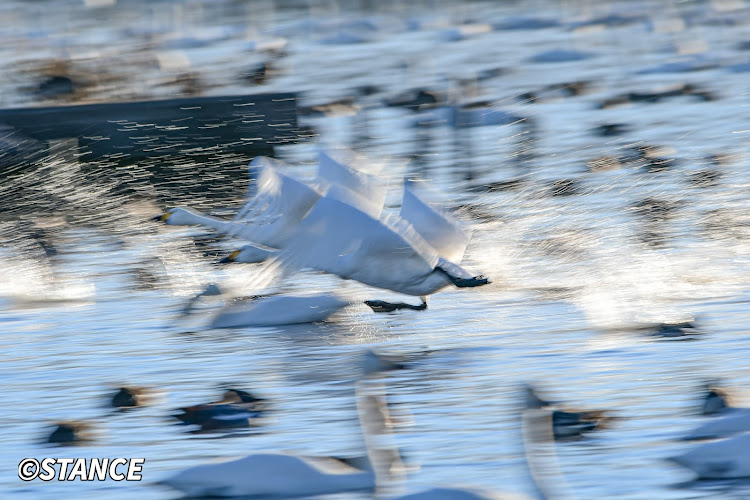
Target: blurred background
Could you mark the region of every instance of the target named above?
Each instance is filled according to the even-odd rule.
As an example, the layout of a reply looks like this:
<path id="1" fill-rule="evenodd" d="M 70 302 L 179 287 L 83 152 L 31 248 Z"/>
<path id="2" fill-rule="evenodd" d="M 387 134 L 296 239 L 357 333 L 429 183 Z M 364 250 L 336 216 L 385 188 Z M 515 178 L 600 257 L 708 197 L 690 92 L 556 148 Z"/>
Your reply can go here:
<path id="1" fill-rule="evenodd" d="M 401 493 L 453 482 L 528 493 L 518 423 L 519 382 L 535 382 L 554 399 L 614 412 L 620 417 L 611 428 L 556 446 L 561 469 L 578 498 L 742 498 L 750 495 L 749 485 L 736 481 L 688 483 L 692 475 L 663 460 L 692 446 L 677 439 L 702 421 L 699 390 L 706 379 L 722 378 L 741 406 L 749 379 L 750 265 L 748 72 L 750 68 L 750 4 L 743 0 L 623 2 L 567 1 L 205 1 L 17 0 L 0 4 L 0 353 L 4 403 L 0 416 L 0 487 L 16 498 L 177 498 L 152 482 L 189 465 L 266 450 L 292 450 L 309 454 L 358 454 L 353 391 L 357 358 L 365 347 L 415 358 L 413 369 L 388 376 L 389 397 L 402 422 L 395 439 L 413 469 Z M 238 246 L 198 228 L 173 228 L 150 221 L 172 206 L 185 205 L 227 218 L 238 212 L 251 181 L 246 164 L 257 155 L 270 155 L 289 163 L 289 173 L 306 179 L 314 175 L 319 145 L 344 145 L 386 165 L 390 211 L 398 212 L 401 178 L 425 180 L 439 202 L 474 234 L 463 264 L 493 279 L 488 287 L 437 292 L 428 310 L 375 314 L 362 305 L 321 324 L 220 330 L 207 328 L 218 297 L 190 316 L 180 314 L 187 301 L 213 282 L 249 295 L 257 265 L 216 266 L 214 262 Z M 142 483 L 22 483 L 13 471 L 26 456 L 146 457 Z M 171 409 L 218 399 L 227 383 L 268 399 L 273 407 L 266 425 L 228 432 L 194 432 L 170 419 Z M 283 284 L 289 290 L 345 292 L 378 300 L 391 294 L 313 273 L 299 273 Z M 96 430 L 96 439 L 62 451 L 45 442 L 54 421 L 85 420 Z M 111 409 L 110 398 L 123 385 L 148 386 L 161 396 L 145 407 L 122 413 Z M 133 102 L 170 100 L 169 110 Z M 225 96 L 267 95 L 235 102 Z"/>

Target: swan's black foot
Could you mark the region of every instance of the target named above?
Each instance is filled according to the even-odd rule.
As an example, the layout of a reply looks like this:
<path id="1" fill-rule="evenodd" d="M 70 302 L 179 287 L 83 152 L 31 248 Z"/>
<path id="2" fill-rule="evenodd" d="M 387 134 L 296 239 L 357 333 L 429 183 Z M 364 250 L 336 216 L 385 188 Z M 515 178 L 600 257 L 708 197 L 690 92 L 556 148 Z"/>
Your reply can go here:
<path id="1" fill-rule="evenodd" d="M 489 279 L 481 275 L 470 278 L 460 278 L 454 277 L 448 274 L 448 275 L 452 282 L 455 286 L 460 288 L 469 287 L 476 287 L 485 285 L 491 283 Z"/>
<path id="2" fill-rule="evenodd" d="M 423 310 L 427 309 L 427 304 L 425 300 L 419 305 L 414 305 L 402 302 L 398 303 L 394 303 L 378 300 L 374 300 L 372 301 L 365 301 L 365 304 L 369 306 L 374 312 L 392 312 L 400 309 Z"/>

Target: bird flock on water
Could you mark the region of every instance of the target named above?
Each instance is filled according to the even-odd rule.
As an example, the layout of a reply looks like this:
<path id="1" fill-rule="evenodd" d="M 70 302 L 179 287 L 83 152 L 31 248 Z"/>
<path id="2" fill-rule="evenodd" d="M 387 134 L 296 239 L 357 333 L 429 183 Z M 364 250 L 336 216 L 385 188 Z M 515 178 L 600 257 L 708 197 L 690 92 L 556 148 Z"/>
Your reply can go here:
<path id="1" fill-rule="evenodd" d="M 254 181 L 245 204 L 232 220 L 221 219 L 178 206 L 154 218 L 169 225 L 198 225 L 245 243 L 221 261 L 261 264 L 285 279 L 304 269 L 311 269 L 380 289 L 421 298 L 421 304 L 372 300 L 364 301 L 374 312 L 393 312 L 401 309 L 426 310 L 428 296 L 448 287 L 471 288 L 487 285 L 491 281 L 464 268 L 461 263 L 470 240 L 468 232 L 446 212 L 426 201 L 424 188 L 404 180 L 399 215 L 383 216 L 387 189 L 374 170 L 367 171 L 351 150 L 321 150 L 316 179 L 305 182 L 290 175 L 282 162 L 268 158 L 256 158 L 249 167 Z M 469 487 L 438 486 L 418 493 L 395 497 L 388 487 L 403 483 L 408 469 L 395 442 L 384 383 L 388 372 L 408 366 L 368 350 L 359 364 L 360 374 L 354 385 L 362 456 L 348 457 L 299 455 L 287 452 L 254 453 L 243 458 L 191 467 L 164 478 L 158 483 L 190 497 L 292 498 L 349 492 L 367 492 L 400 500 L 430 500 L 529 499 L 524 494 Z M 588 433 L 609 428 L 621 418 L 609 411 L 575 409 L 542 396 L 535 386 L 522 384 L 521 426 L 526 463 L 536 499 L 573 499 L 556 459 L 553 443 L 585 437 Z M 711 418 L 682 437 L 685 441 L 710 440 L 667 460 L 692 471 L 697 479 L 736 479 L 750 476 L 750 410 L 733 406 L 725 390 L 715 380 L 706 384 L 700 413 Z M 355 302 L 338 293 L 298 295 L 279 292 L 226 306 L 213 320 L 211 327 L 261 326 L 322 321 Z M 221 399 L 176 409 L 172 417 L 200 432 L 217 432 L 260 425 L 271 408 L 267 400 L 237 387 L 225 387 Z M 92 428 L 83 421 L 60 421 L 46 441 L 62 445 L 92 440 Z M 113 407 L 128 408 L 147 405 L 155 395 L 145 387 L 121 387 L 110 400 Z M 198 296 L 221 294 L 220 287 L 211 284 Z"/>
<path id="2" fill-rule="evenodd" d="M 376 288 L 422 298 L 420 305 L 372 300 L 364 302 L 376 312 L 427 308 L 427 297 L 447 287 L 471 288 L 489 284 L 489 280 L 460 266 L 470 238 L 457 220 L 424 200 L 419 186 L 405 180 L 399 216 L 384 217 L 385 190 L 376 173 L 359 168 L 351 151 L 321 150 L 316 180 L 305 183 L 284 172 L 283 163 L 261 157 L 250 165 L 257 180 L 251 197 L 232 221 L 222 220 L 179 207 L 156 218 L 172 225 L 200 225 L 248 242 L 226 257 L 221 262 L 265 263 L 279 270 L 284 278 L 301 269 L 314 269 Z M 379 482 L 392 480 L 402 468 L 397 453 L 374 453 L 367 445 L 368 458 L 356 465 L 329 457 L 315 459 L 282 454 L 251 455 L 237 461 L 196 467 L 179 473 L 164 483 L 191 495 L 258 495 L 295 496 L 358 490 L 374 490 Z M 691 431 L 684 439 L 714 439 L 669 460 L 694 472 L 698 479 L 750 477 L 750 411 L 730 407 L 725 393 L 715 385 L 707 385 L 702 413 L 721 415 Z M 589 432 L 609 427 L 619 418 L 606 411 L 576 410 L 542 398 L 534 387 L 524 384 L 523 424 L 531 429 L 526 436 L 526 459 L 538 498 L 570 498 L 556 462 L 541 461 L 533 451 L 536 443 L 580 438 Z M 350 300 L 334 294 L 303 296 L 276 294 L 256 299 L 242 307 L 224 311 L 215 318 L 213 327 L 269 324 L 318 321 L 351 304 Z M 438 488 L 400 498 L 408 499 L 522 498 L 518 495 L 470 488 Z M 379 398 L 370 396 L 370 409 L 359 414 L 364 436 L 387 433 L 387 406 Z M 357 387 L 358 406 L 362 406 L 361 387 L 382 371 L 393 368 L 381 362 L 379 367 L 366 369 Z M 275 467 L 288 481 L 269 483 L 256 477 L 266 478 Z M 380 415 L 381 425 L 372 425 L 371 414 Z"/>

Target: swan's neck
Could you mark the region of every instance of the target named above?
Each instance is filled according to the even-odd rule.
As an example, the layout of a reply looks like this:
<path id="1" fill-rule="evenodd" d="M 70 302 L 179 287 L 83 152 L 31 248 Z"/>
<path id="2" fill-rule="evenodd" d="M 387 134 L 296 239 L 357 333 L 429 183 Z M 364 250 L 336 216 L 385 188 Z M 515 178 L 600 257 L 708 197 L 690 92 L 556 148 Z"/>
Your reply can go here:
<path id="1" fill-rule="evenodd" d="M 528 470 L 536 490 L 536 496 L 541 500 L 571 500 L 575 498 L 570 491 L 557 460 L 553 430 L 552 412 L 544 409 L 528 409 L 523 412 L 522 419 L 522 430 L 525 459 Z"/>
<path id="2" fill-rule="evenodd" d="M 359 421 L 362 439 L 367 453 L 367 458 L 363 464 L 363 469 L 374 474 L 377 489 L 381 488 L 384 482 L 390 482 L 403 468 L 398 450 L 394 443 L 390 430 L 391 423 L 390 416 L 385 398 L 385 388 L 381 381 L 382 376 L 371 376 L 357 382 L 355 391 Z"/>
<path id="3" fill-rule="evenodd" d="M 209 227 L 223 233 L 228 233 L 234 225 L 229 221 L 199 213 L 186 211 L 180 220 L 185 222 L 182 225 L 200 225 Z"/>

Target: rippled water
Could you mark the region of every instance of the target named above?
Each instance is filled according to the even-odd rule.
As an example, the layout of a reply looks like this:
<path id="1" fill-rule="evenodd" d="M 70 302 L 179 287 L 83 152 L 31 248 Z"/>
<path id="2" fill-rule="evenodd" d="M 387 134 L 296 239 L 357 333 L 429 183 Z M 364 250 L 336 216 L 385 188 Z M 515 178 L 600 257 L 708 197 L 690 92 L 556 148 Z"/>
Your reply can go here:
<path id="1" fill-rule="evenodd" d="M 244 160 L 218 159 L 211 172 L 221 196 L 196 191 L 178 169 L 170 185 L 149 183 L 149 171 L 136 165 L 114 177 L 108 164 L 81 167 L 66 150 L 1 182 L 0 315 L 3 396 L 0 487 L 15 498 L 175 498 L 171 492 L 152 484 L 175 470 L 214 459 L 278 449 L 314 454 L 357 454 L 353 385 L 357 357 L 366 346 L 413 357 L 413 369 L 389 377 L 388 386 L 395 413 L 406 421 L 396 440 L 410 463 L 421 467 L 410 474 L 402 492 L 455 483 L 528 492 L 517 426 L 518 382 L 537 382 L 554 398 L 585 407 L 613 409 L 620 418 L 612 428 L 557 447 L 559 463 L 578 498 L 737 498 L 750 495 L 747 485 L 731 481 L 683 485 L 692 476 L 662 460 L 692 445 L 675 440 L 697 423 L 697 389 L 706 378 L 723 377 L 743 403 L 750 343 L 744 335 L 750 322 L 747 138 L 747 75 L 732 69 L 749 58 L 737 45 L 750 35 L 750 11 L 744 2 L 609 4 L 536 2 L 498 5 L 478 3 L 382 6 L 379 26 L 365 44 L 324 43 L 347 30 L 326 26 L 319 31 L 310 23 L 339 19 L 323 4 L 285 10 L 266 2 L 255 12 L 245 4 L 151 3 L 151 24 L 138 23 L 137 11 L 122 11 L 106 29 L 91 21 L 113 12 L 40 1 L 2 10 L 7 26 L 1 51 L 6 71 L 105 40 L 108 44 L 80 62 L 84 68 L 112 57 L 125 68 L 144 67 L 140 83 L 124 70 L 126 95 L 101 81 L 88 91 L 90 100 L 174 94 L 169 66 L 158 68 L 143 62 L 167 51 L 183 51 L 208 94 L 300 90 L 303 107 L 325 103 L 368 83 L 381 91 L 359 101 L 366 113 L 305 119 L 326 143 L 353 143 L 373 158 L 387 159 L 394 180 L 405 174 L 426 179 L 445 205 L 457 211 L 474 233 L 465 264 L 493 278 L 492 286 L 441 292 L 432 297 L 429 310 L 376 315 L 362 305 L 319 325 L 211 330 L 206 327 L 215 302 L 187 318 L 179 314 L 187 299 L 211 281 L 241 290 L 258 273 L 258 266 L 216 267 L 213 262 L 236 244 L 203 240 L 200 229 L 164 227 L 148 220 L 163 211 L 165 198 L 224 213 L 236 211 L 246 186 Z M 469 129 L 469 142 L 445 125 L 429 131 L 430 143 L 419 142 L 408 111 L 375 106 L 382 96 L 418 86 L 445 87 L 497 67 L 508 71 L 477 83 L 475 93 L 501 109 L 535 121 L 534 141 L 521 123 Z M 169 419 L 173 408 L 215 399 L 224 383 L 235 383 L 273 401 L 273 419 L 264 427 L 233 434 L 192 434 Z M 142 483 L 23 483 L 14 475 L 19 460 L 25 456 L 146 457 Z M 281 74 L 252 89 L 236 83 L 242 66 L 263 57 L 245 52 L 254 39 L 286 36 L 288 53 L 276 61 Z M 634 145 L 657 145 L 675 166 L 653 173 L 631 163 L 615 170 L 588 172 L 587 163 L 603 156 L 626 158 Z M 42 443 L 51 421 L 84 418 L 96 423 L 98 440 L 83 446 L 58 449 Z M 536 16 L 560 21 L 547 29 L 495 30 L 450 42 L 451 28 L 466 20 L 499 22 L 512 16 Z M 599 109 L 599 103 L 616 96 L 687 83 L 714 95 L 713 101 L 686 95 Z M 154 386 L 161 396 L 154 405 L 116 413 L 106 406 L 114 388 L 123 384 Z M 309 273 L 292 277 L 287 289 L 330 290 L 337 287 L 358 297 L 389 298 L 391 294 Z M 298 176 L 312 176 L 316 141 L 278 148 Z M 655 338 L 653 324 L 694 319 L 702 334 L 691 340 Z M 577 50 L 592 56 L 573 62 L 533 63 L 529 58 L 553 49 Z M 29 101 L 17 70 L 2 95 L 6 106 Z M 579 24 L 608 12 L 643 16 L 622 24 Z M 608 122 L 628 125 L 624 135 L 600 138 L 592 129 Z M 548 86 L 589 81 L 586 92 L 571 97 Z M 718 171 L 718 181 L 704 185 L 690 181 L 701 170 Z M 574 181 L 575 193 L 553 197 L 555 181 Z M 678 71 L 660 64 L 688 60 L 698 70 Z M 495 191 L 481 186 L 514 179 L 515 188 Z M 372 14 L 341 9 L 336 14 L 351 21 Z M 215 33 L 244 19 L 248 29 Z M 55 9 L 65 13 L 65 23 L 53 23 Z M 672 206 L 668 212 L 637 207 Z M 520 96 L 537 92 L 538 103 Z M 534 157 L 518 154 L 531 146 Z M 401 159 L 417 154 L 406 167 Z M 719 166 L 708 159 L 721 154 Z"/>

